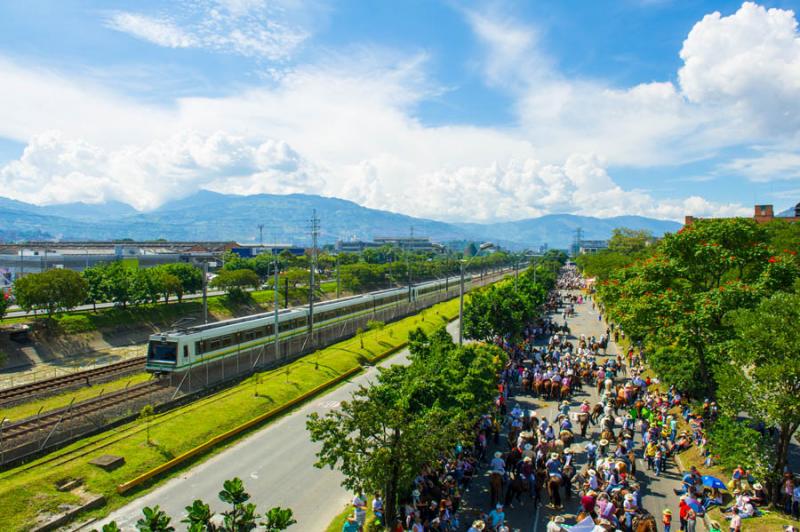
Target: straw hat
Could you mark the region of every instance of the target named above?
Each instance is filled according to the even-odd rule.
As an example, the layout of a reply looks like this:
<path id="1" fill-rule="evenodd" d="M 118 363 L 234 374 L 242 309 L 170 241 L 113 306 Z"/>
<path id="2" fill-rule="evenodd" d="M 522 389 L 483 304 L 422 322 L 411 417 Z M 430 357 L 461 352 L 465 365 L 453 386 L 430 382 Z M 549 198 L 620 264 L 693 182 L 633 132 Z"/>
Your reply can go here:
<path id="1" fill-rule="evenodd" d="M 569 401 L 565 400 L 563 400 L 562 403 L 562 405 L 568 406 L 570 404 Z"/>
<path id="2" fill-rule="evenodd" d="M 563 452 L 566 454 L 572 454 L 573 451 L 569 448 L 566 448 Z"/>
<path id="3" fill-rule="evenodd" d="M 599 441 L 599 445 L 604 447 L 609 445 L 609 441 L 606 439 L 602 439 Z"/>
<path id="4" fill-rule="evenodd" d="M 474 528 L 481 531 L 485 529 L 485 523 L 481 520 L 477 520 L 472 523 L 472 528 Z"/>
<path id="5" fill-rule="evenodd" d="M 523 462 L 529 463 L 532 462 L 532 458 L 530 456 L 526 456 L 523 460 Z"/>
<path id="6" fill-rule="evenodd" d="M 497 451 L 494 453 L 494 457 L 496 458 L 500 458 L 502 456 L 502 452 L 501 451 Z"/>
<path id="7" fill-rule="evenodd" d="M 558 524 L 561 524 L 565 522 L 564 516 L 558 515 L 554 517 L 554 522 Z"/>
<path id="8" fill-rule="evenodd" d="M 668 508 L 666 509 L 664 509 L 663 512 L 664 515 L 672 515 L 672 511 Z M 714 523 L 712 520 L 712 524 Z"/>
<path id="9" fill-rule="evenodd" d="M 551 453 L 550 458 L 554 460 L 558 459 L 559 457 L 558 453 Z"/>
<path id="10" fill-rule="evenodd" d="M 589 476 L 597 476 L 597 471 L 593 469 L 589 469 L 588 472 Z"/>
<path id="11" fill-rule="evenodd" d="M 763 489 L 763 486 L 759 483 L 757 482 L 752 485 L 753 489 L 758 491 Z"/>
<path id="12" fill-rule="evenodd" d="M 634 500 L 634 496 L 630 493 L 627 493 L 625 496 L 625 500 L 628 501 L 632 501 Z"/>

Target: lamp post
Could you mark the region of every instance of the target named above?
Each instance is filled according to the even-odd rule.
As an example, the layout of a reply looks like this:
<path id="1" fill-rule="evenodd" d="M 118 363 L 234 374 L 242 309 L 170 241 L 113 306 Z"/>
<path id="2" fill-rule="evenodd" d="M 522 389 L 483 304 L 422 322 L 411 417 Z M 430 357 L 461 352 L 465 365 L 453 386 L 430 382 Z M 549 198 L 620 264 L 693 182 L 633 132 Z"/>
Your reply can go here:
<path id="1" fill-rule="evenodd" d="M 459 312 L 459 331 L 458 340 L 459 346 L 463 346 L 463 312 L 464 290 L 464 269 L 466 261 L 462 260 L 460 263 L 460 279 Z"/>
<path id="2" fill-rule="evenodd" d="M 279 344 L 279 269 L 279 265 L 277 255 L 274 255 L 274 283 L 273 287 L 274 297 L 274 322 L 273 326 L 274 338 L 274 343 L 275 361 L 279 360 L 280 351 Z"/>

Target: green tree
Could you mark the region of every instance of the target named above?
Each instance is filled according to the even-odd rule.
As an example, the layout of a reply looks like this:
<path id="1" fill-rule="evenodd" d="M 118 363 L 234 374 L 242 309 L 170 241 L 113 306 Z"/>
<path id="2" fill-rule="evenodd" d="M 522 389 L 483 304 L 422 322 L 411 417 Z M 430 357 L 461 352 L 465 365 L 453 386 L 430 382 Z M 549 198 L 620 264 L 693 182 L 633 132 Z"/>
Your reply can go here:
<path id="1" fill-rule="evenodd" d="M 352 400 L 344 402 L 338 410 L 332 411 L 322 417 L 315 413 L 310 416 L 307 425 L 313 441 L 323 442 L 315 466 L 340 469 L 344 476 L 343 485 L 351 490 L 380 491 L 385 494 L 386 522 L 394 522 L 400 497 L 404 495 L 423 464 L 435 460 L 463 438 L 475 420 L 475 414 L 488 406 L 493 398 L 496 373 L 500 366 L 502 352 L 495 347 L 481 346 L 457 347 L 443 329 L 429 337 L 420 331 L 411 334 L 412 350 L 410 365 L 381 368 L 376 383 L 368 387 L 362 387 L 353 394 Z"/>
<path id="2" fill-rule="evenodd" d="M 627 228 L 615 228 L 612 232 L 612 237 L 609 239 L 608 248 L 611 252 L 627 255 L 635 255 L 644 251 L 655 242 L 655 239 L 649 230 L 639 230 Z"/>
<path id="3" fill-rule="evenodd" d="M 72 309 L 86 301 L 87 287 L 86 283 L 79 273 L 72 270 L 62 269 L 53 269 L 40 273 L 27 275 L 17 279 L 14 285 L 14 292 L 17 302 L 22 309 L 27 311 L 36 310 L 45 310 L 49 318 L 56 312 Z"/>
<path id="4" fill-rule="evenodd" d="M 133 271 L 125 266 L 122 262 L 113 262 L 102 266 L 103 270 L 104 285 L 103 289 L 110 299 L 115 303 L 125 308 L 132 301 L 133 295 Z"/>
<path id="5" fill-rule="evenodd" d="M 264 517 L 266 520 L 260 524 L 265 527 L 266 532 L 280 532 L 285 530 L 297 522 L 293 517 L 292 509 L 276 507 L 268 510 Z"/>
<path id="6" fill-rule="evenodd" d="M 775 427 L 778 431 L 772 475 L 773 494 L 779 493 L 779 486 L 784 467 L 787 463 L 791 438 L 800 426 L 800 339 L 796 328 L 800 320 L 800 295 L 795 293 L 777 292 L 753 309 L 743 309 L 732 312 L 728 320 L 733 324 L 735 336 L 727 353 L 730 361 L 720 373 L 720 395 L 727 410 L 734 413 L 745 412 L 754 419 L 763 421 L 767 426 Z"/>
<path id="7" fill-rule="evenodd" d="M 87 286 L 87 301 L 93 304 L 93 311 L 97 312 L 97 303 L 107 301 L 109 297 L 106 291 L 104 268 L 100 265 L 96 265 L 85 269 L 81 274 L 85 281 Z"/>
<path id="8" fill-rule="evenodd" d="M 155 507 L 144 507 L 142 511 L 143 515 L 136 523 L 137 530 L 141 532 L 174 532 L 175 528 L 170 525 L 171 519 L 157 504 Z"/>
<path id="9" fill-rule="evenodd" d="M 174 292 L 177 297 L 180 303 L 184 294 L 195 293 L 201 290 L 203 285 L 203 272 L 199 268 L 187 263 L 172 263 L 159 266 L 162 271 L 175 276 L 179 279 L 181 286 L 180 291 Z"/>
<path id="10" fill-rule="evenodd" d="M 226 291 L 228 295 L 234 298 L 243 298 L 245 295 L 244 288 L 257 288 L 260 284 L 260 280 L 254 271 L 245 269 L 239 270 L 223 270 L 212 280 L 212 286 Z"/>

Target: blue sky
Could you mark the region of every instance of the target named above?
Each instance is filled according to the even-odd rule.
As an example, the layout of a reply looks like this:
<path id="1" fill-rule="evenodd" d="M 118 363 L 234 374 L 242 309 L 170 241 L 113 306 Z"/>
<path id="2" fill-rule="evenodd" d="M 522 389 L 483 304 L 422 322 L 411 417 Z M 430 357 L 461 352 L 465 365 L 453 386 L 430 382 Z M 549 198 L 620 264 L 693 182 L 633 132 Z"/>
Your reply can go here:
<path id="1" fill-rule="evenodd" d="M 241 194 L 304 192 L 343 197 L 368 206 L 450 221 L 495 221 L 564 212 L 604 216 L 634 214 L 681 220 L 684 214 L 725 215 L 749 213 L 753 203 L 773 203 L 784 209 L 800 200 L 800 40 L 795 12 L 800 2 L 783 0 L 756 3 L 656 0 L 503 2 L 236 0 L 108 2 L 27 0 L 0 4 L 0 170 L 0 195 L 40 204 L 121 200 L 143 211 L 202 189 Z"/>

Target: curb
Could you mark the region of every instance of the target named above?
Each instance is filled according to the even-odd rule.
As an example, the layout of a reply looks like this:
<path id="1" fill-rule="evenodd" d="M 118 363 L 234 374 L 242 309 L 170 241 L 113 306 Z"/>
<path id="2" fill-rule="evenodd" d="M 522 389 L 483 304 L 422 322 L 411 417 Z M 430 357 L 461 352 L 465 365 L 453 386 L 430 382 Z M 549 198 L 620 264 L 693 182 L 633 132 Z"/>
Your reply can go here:
<path id="1" fill-rule="evenodd" d="M 240 425 L 205 442 L 144 473 L 127 482 L 118 485 L 116 489 L 118 494 L 123 494 L 157 476 L 251 428 L 275 417 L 363 370 L 363 366 L 357 366 L 293 399 L 288 402 L 245 422 Z M 407 340 L 375 357 L 368 359 L 370 363 L 377 363 L 409 346 Z M 447 320 L 449 324 L 456 318 Z"/>

